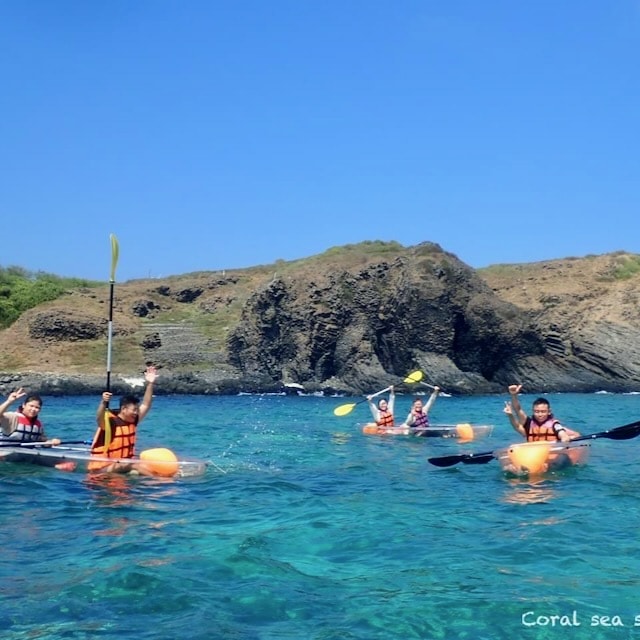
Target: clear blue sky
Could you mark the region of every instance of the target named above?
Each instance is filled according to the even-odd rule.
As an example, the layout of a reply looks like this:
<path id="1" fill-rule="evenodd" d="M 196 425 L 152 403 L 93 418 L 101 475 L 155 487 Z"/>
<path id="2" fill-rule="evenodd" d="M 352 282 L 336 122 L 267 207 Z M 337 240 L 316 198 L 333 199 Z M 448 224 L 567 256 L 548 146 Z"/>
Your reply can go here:
<path id="1" fill-rule="evenodd" d="M 335 246 L 367 240 L 396 240 L 407 246 L 432 240 L 473 267 L 626 250 L 640 254 L 640 0 L 0 0 L 0 204 L 2 236 L 0 266 L 15 265 L 65 275 L 108 280 L 110 264 L 109 233 L 116 233 L 121 246 L 117 280 L 243 267 L 305 257 Z"/>

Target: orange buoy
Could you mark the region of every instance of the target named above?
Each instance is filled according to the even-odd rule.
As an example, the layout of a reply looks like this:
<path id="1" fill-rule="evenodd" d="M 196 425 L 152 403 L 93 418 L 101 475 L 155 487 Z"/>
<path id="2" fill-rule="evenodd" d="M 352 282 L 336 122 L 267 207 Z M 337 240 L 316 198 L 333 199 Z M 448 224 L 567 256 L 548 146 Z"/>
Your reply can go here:
<path id="1" fill-rule="evenodd" d="M 475 434 L 472 426 L 468 423 L 461 423 L 456 425 L 456 432 L 460 442 L 469 442 L 474 440 Z"/>
<path id="2" fill-rule="evenodd" d="M 155 448 L 142 451 L 140 454 L 140 460 L 144 461 L 145 470 L 154 475 L 169 477 L 173 476 L 178 472 L 179 466 L 177 458 L 171 450 L 164 448 Z"/>
<path id="3" fill-rule="evenodd" d="M 547 463 L 552 442 L 540 441 L 542 442 L 530 442 L 513 445 L 508 448 L 508 455 L 509 459 L 514 468 L 519 472 L 527 472 L 531 475 L 543 473 L 547 471 L 548 467 Z"/>
<path id="4" fill-rule="evenodd" d="M 377 435 L 378 433 L 378 425 L 374 423 L 367 423 L 362 427 L 362 431 L 364 434 Z"/>

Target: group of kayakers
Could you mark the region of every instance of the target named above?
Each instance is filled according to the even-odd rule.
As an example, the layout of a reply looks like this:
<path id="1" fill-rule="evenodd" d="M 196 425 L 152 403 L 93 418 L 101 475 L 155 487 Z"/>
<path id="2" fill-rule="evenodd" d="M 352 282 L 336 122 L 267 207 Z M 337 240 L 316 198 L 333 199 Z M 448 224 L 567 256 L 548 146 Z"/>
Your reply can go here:
<path id="1" fill-rule="evenodd" d="M 564 426 L 553 416 L 549 401 L 545 398 L 541 397 L 534 400 L 532 408 L 532 415 L 528 416 L 522 407 L 518 397 L 522 387 L 519 383 L 508 386 L 510 400 L 505 403 L 504 412 L 508 417 L 513 429 L 528 442 L 545 441 L 567 441 L 581 434 Z M 429 412 L 436 400 L 440 391 L 440 387 L 434 386 L 428 401 L 424 404 L 422 398 L 417 397 L 413 400 L 409 414 L 403 423 L 397 426 L 394 421 L 394 412 L 395 398 L 394 387 L 390 388 L 388 399 L 382 398 L 374 405 L 374 396 L 366 396 L 376 426 L 381 430 L 397 428 L 402 429 L 407 429 L 415 435 L 421 435 L 429 425 Z"/>
<path id="2" fill-rule="evenodd" d="M 129 471 L 126 465 L 111 463 L 103 459 L 123 460 L 134 457 L 138 424 L 145 418 L 151 408 L 153 397 L 153 387 L 158 375 L 155 366 L 148 366 L 144 374 L 146 384 L 142 401 L 132 395 L 121 396 L 117 412 L 108 407 L 113 395 L 108 391 L 103 392 L 96 413 L 96 427 L 90 450 L 98 459 L 90 465 L 92 470 L 117 471 Z M 39 417 L 42 406 L 42 398 L 35 394 L 27 394 L 23 388 L 12 391 L 0 406 L 0 446 L 36 443 L 45 446 L 57 446 L 61 441 L 57 438 L 48 439 Z M 504 411 L 515 431 L 529 442 L 546 441 L 568 441 L 580 434 L 563 425 L 553 416 L 549 401 L 541 397 L 533 401 L 532 415 L 528 416 L 521 406 L 518 396 L 523 386 L 514 384 L 507 387 L 511 399 L 505 403 Z M 397 428 L 404 429 L 415 435 L 423 435 L 429 424 L 429 413 L 441 391 L 438 386 L 432 387 L 432 393 L 425 404 L 420 396 L 413 400 L 410 411 L 402 424 L 394 424 L 395 392 L 393 385 L 389 390 L 388 398 L 382 398 L 374 405 L 375 394 L 366 398 L 376 425 L 380 430 Z M 6 411 L 19 398 L 23 401 L 17 411 Z"/>
<path id="3" fill-rule="evenodd" d="M 153 386 L 158 376 L 156 367 L 148 366 L 143 374 L 146 384 L 142 402 L 137 396 L 125 395 L 120 398 L 118 411 L 113 411 L 108 407 L 113 394 L 107 390 L 103 392 L 96 413 L 96 427 L 91 446 L 91 453 L 101 458 L 124 459 L 134 457 L 137 427 L 150 410 L 153 399 Z M 35 394 L 28 394 L 24 389 L 20 388 L 9 394 L 4 403 L 0 404 L 0 443 L 14 444 L 37 443 L 44 446 L 58 446 L 61 441 L 57 438 L 48 439 L 39 416 L 43 404 L 41 397 Z M 125 472 L 129 470 L 126 465 L 112 464 L 104 460 L 97 460 L 91 463 L 92 470 Z M 16 411 L 6 411 L 18 399 L 24 399 Z"/>
<path id="4" fill-rule="evenodd" d="M 435 386 L 426 404 L 424 404 L 422 398 L 417 397 L 413 400 L 410 411 L 404 422 L 400 425 L 394 425 L 394 416 L 395 394 L 393 385 L 390 389 L 388 399 L 381 398 L 376 405 L 373 401 L 374 396 L 367 396 L 367 400 L 374 420 L 378 427 L 383 428 L 398 426 L 402 428 L 408 428 L 417 434 L 429 426 L 429 421 L 428 414 L 439 394 L 440 388 Z"/>

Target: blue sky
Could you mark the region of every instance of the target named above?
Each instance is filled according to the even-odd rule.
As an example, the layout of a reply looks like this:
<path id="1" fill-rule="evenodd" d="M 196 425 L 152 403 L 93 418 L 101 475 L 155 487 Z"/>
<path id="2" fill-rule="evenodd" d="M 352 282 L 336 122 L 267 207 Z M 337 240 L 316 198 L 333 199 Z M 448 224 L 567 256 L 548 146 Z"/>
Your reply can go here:
<path id="1" fill-rule="evenodd" d="M 0 209 L 3 234 L 0 266 L 16 265 L 63 275 L 108 280 L 110 265 L 109 233 L 115 233 L 121 243 L 117 280 L 243 267 L 305 257 L 336 246 L 368 240 L 395 240 L 407 246 L 432 240 L 473 267 L 620 251 L 640 252 L 639 214 L 640 190 L 640 0 L 367 0 L 92 0 L 0 0 Z"/>

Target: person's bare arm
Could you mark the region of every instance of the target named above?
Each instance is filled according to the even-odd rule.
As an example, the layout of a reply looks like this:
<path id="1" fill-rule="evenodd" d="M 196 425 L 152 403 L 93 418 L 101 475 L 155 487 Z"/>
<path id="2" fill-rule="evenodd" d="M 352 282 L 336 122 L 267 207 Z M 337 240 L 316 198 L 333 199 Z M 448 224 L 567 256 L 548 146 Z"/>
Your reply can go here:
<path id="1" fill-rule="evenodd" d="M 147 383 L 142 401 L 139 408 L 138 417 L 139 423 L 145 417 L 151 408 L 153 400 L 153 390 L 154 384 L 158 376 L 155 366 L 148 366 L 145 372 L 145 379 Z"/>
<path id="2" fill-rule="evenodd" d="M 440 389 L 439 387 L 435 386 L 433 391 L 423 410 L 427 416 L 431 408 L 435 402 L 438 396 Z"/>
<path id="3" fill-rule="evenodd" d="M 526 437 L 526 431 L 523 424 L 519 421 L 516 415 L 513 407 L 510 402 L 505 402 L 505 406 L 503 411 L 508 417 L 511 424 L 515 431 L 524 437 Z"/>
<path id="4" fill-rule="evenodd" d="M 511 404 L 518 421 L 521 423 L 524 423 L 527 417 L 526 413 L 523 409 L 519 400 L 518 395 L 523 387 L 520 383 L 516 385 L 510 385 L 508 389 L 511 399 Z"/>
<path id="5" fill-rule="evenodd" d="M 23 388 L 19 388 L 8 395 L 6 400 L 0 405 L 0 416 L 2 416 L 10 405 L 18 399 L 26 395 L 26 390 L 25 392 Z"/>
<path id="6" fill-rule="evenodd" d="M 110 392 L 105 391 L 102 395 L 101 400 L 97 408 L 96 413 L 96 422 L 99 427 L 103 427 L 104 423 L 104 416 L 109 402 L 112 396 Z"/>

